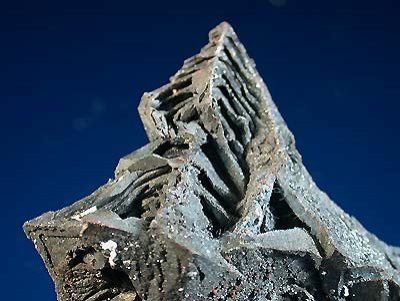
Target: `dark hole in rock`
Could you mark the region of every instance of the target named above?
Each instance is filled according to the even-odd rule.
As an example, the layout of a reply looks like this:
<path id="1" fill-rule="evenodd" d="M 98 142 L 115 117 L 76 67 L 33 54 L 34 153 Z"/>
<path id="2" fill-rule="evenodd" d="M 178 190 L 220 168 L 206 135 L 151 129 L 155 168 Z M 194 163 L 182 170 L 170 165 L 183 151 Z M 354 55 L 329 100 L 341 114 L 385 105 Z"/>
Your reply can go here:
<path id="1" fill-rule="evenodd" d="M 289 205 L 285 197 L 282 189 L 277 181 L 275 181 L 269 204 L 271 212 L 274 216 L 274 230 L 286 230 L 296 228 L 302 228 L 307 231 L 314 241 L 315 245 L 319 252 L 321 256 L 324 256 L 325 252 L 318 240 L 312 233 L 310 227 L 303 222 L 299 218 L 293 211 Z"/>
<path id="2" fill-rule="evenodd" d="M 286 200 L 283 192 L 281 188 L 277 182 L 275 182 L 271 196 L 269 204 L 272 212 L 275 218 L 275 230 L 285 230 L 295 228 L 295 227 L 307 229 L 308 227 L 297 217 L 288 204 Z"/>
<path id="3" fill-rule="evenodd" d="M 70 253 L 71 259 L 68 263 L 68 265 L 71 269 L 72 268 L 79 264 L 84 262 L 84 257 L 88 254 L 94 252 L 94 249 L 91 247 L 87 247 L 89 248 L 79 249 Z"/>
<path id="4" fill-rule="evenodd" d="M 205 274 L 201 271 L 200 267 L 197 267 L 198 273 L 199 273 L 200 281 L 203 281 L 205 277 Z"/>
<path id="5" fill-rule="evenodd" d="M 189 145 L 184 143 L 180 144 L 176 144 L 169 141 L 167 141 L 159 146 L 154 152 L 154 153 L 166 158 L 170 158 L 169 159 L 178 157 L 182 155 L 182 153 L 189 149 Z"/>
<path id="6" fill-rule="evenodd" d="M 120 270 L 113 269 L 109 267 L 107 267 L 101 270 L 102 277 L 107 281 L 107 282 L 110 288 L 117 288 L 121 290 L 122 291 L 129 291 L 134 290 L 134 288 L 131 281 L 129 277 L 124 271 Z"/>

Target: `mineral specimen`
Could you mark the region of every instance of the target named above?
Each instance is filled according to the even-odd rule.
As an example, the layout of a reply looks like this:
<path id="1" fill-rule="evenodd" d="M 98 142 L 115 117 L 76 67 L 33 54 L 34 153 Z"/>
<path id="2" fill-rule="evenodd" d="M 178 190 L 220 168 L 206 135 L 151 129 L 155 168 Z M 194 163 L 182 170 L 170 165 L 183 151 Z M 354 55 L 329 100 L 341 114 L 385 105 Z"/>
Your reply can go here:
<path id="1" fill-rule="evenodd" d="M 345 213 L 317 187 L 303 165 L 292 136 L 271 98 L 265 85 L 232 28 L 225 22 L 210 31 L 208 44 L 196 55 L 186 60 L 181 68 L 165 86 L 143 95 L 139 109 L 150 143 L 121 159 L 115 171 L 115 178 L 87 197 L 59 211 L 46 213 L 24 224 L 25 231 L 41 255 L 54 281 L 59 301 L 187 300 L 400 300 L 400 249 L 386 245 L 364 229 L 357 220 Z"/>

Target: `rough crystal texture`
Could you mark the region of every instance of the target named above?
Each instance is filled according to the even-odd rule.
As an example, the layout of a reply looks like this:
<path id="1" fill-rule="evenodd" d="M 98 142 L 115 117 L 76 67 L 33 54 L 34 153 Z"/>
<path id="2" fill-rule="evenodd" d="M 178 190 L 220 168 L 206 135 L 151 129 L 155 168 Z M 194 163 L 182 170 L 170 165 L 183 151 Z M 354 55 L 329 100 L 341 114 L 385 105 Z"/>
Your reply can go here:
<path id="1" fill-rule="evenodd" d="M 364 229 L 357 220 L 348 215 L 319 190 L 303 165 L 292 136 L 271 98 L 265 85 L 232 28 L 225 22 L 210 31 L 208 44 L 196 55 L 186 60 L 181 68 L 165 86 L 143 95 L 139 109 L 150 143 L 120 160 L 115 172 L 115 178 L 87 197 L 59 211 L 46 213 L 24 225 L 25 232 L 34 242 L 55 283 L 59 301 L 187 300 L 400 300 L 400 249 L 386 245 Z"/>

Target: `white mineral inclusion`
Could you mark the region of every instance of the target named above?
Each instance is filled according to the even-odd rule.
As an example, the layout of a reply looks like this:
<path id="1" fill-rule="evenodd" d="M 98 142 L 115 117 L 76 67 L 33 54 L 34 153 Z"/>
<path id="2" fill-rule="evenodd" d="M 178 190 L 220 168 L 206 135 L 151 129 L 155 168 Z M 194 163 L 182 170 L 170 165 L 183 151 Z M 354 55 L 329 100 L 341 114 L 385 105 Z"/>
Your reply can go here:
<path id="1" fill-rule="evenodd" d="M 115 265 L 114 259 L 115 260 L 117 256 L 117 250 L 116 252 L 117 247 L 117 243 L 111 240 L 106 241 L 108 242 L 101 242 L 101 244 L 100 244 L 103 250 L 107 250 L 110 251 L 109 260 L 108 260 L 111 267 L 114 267 Z"/>
<path id="2" fill-rule="evenodd" d="M 344 290 L 344 296 L 347 297 L 349 296 L 349 290 L 347 286 L 343 286 Z"/>
<path id="3" fill-rule="evenodd" d="M 73 216 L 72 219 L 74 219 L 80 221 L 82 217 L 83 217 L 92 213 L 96 212 L 97 210 L 97 206 L 94 206 L 88 209 L 83 212 Z"/>

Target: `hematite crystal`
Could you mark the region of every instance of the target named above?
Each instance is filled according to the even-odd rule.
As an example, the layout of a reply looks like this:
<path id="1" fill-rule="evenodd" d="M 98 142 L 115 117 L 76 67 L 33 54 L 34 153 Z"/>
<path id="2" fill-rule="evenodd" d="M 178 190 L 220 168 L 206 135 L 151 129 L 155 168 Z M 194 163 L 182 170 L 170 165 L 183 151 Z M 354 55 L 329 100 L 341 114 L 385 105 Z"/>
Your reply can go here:
<path id="1" fill-rule="evenodd" d="M 318 189 L 303 165 L 291 134 L 273 102 L 265 85 L 232 28 L 225 22 L 210 31 L 208 44 L 196 55 L 186 60 L 180 70 L 170 79 L 170 83 L 143 96 L 139 109 L 150 143 L 120 160 L 115 172 L 115 178 L 87 197 L 59 211 L 46 213 L 24 225 L 25 232 L 34 242 L 54 280 L 59 301 L 140 300 L 400 300 L 400 249 L 386 245 L 364 229 L 357 220 L 347 214 Z"/>

